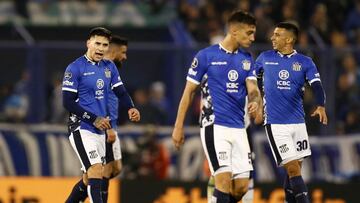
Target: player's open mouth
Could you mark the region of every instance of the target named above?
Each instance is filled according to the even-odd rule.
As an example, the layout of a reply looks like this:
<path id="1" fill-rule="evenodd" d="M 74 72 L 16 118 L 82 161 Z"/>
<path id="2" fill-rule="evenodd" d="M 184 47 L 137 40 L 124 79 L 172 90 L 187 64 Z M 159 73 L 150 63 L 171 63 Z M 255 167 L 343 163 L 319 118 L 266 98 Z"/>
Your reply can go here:
<path id="1" fill-rule="evenodd" d="M 95 53 L 96 55 L 101 57 L 105 54 L 102 53 Z"/>

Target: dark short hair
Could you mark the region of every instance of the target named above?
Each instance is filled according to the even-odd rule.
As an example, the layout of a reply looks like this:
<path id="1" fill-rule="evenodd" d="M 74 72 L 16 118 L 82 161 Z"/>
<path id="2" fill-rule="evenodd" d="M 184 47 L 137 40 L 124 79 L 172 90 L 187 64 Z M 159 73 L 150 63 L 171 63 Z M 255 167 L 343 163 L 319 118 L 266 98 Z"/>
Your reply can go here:
<path id="1" fill-rule="evenodd" d="M 88 39 L 89 39 L 94 36 L 97 35 L 97 36 L 101 36 L 105 37 L 110 41 L 112 37 L 112 35 L 111 31 L 103 27 L 94 27 L 96 28 L 92 28 L 89 33 Z"/>
<path id="2" fill-rule="evenodd" d="M 227 24 L 236 23 L 242 23 L 250 25 L 256 25 L 256 20 L 254 16 L 249 13 L 242 11 L 234 11 L 230 16 L 227 22 L 229 23 Z"/>
<path id="3" fill-rule="evenodd" d="M 118 35 L 113 35 L 111 41 L 111 43 L 118 45 L 122 46 L 120 45 L 128 46 L 128 39 L 120 36 Z"/>
<path id="4" fill-rule="evenodd" d="M 292 32 L 295 37 L 295 41 L 297 41 L 299 33 L 299 29 L 298 26 L 292 23 L 288 22 L 281 22 L 276 25 L 277 28 L 281 28 L 286 29 L 286 30 Z"/>

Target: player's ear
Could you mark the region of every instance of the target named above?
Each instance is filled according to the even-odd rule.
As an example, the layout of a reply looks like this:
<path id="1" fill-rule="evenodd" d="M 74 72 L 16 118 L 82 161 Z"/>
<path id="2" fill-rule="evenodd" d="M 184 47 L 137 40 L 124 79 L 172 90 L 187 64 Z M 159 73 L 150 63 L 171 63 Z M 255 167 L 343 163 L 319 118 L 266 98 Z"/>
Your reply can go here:
<path id="1" fill-rule="evenodd" d="M 88 39 L 86 43 L 88 49 L 90 46 L 90 39 Z"/>

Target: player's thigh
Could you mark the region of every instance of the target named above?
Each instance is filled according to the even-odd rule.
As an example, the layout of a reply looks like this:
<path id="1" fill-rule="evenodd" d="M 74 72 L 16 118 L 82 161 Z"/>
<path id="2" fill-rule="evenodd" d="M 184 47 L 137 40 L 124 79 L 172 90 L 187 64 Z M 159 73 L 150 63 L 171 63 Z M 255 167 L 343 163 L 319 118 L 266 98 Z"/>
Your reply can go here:
<path id="1" fill-rule="evenodd" d="M 208 160 L 210 170 L 213 176 L 218 173 L 223 172 L 231 172 L 231 144 L 228 138 L 228 129 L 225 127 L 217 125 L 210 125 L 205 127 L 202 127 L 200 132 L 202 144 L 205 153 Z"/>
<path id="2" fill-rule="evenodd" d="M 249 178 L 249 172 L 253 170 L 252 162 L 251 157 L 251 152 L 248 140 L 247 134 L 245 129 L 237 128 L 233 128 L 232 131 L 232 151 L 231 155 L 232 169 L 233 177 L 238 176 L 236 177 L 245 178 Z"/>
<path id="3" fill-rule="evenodd" d="M 295 159 L 296 155 L 297 155 L 295 146 L 294 145 L 293 135 L 292 134 L 294 130 L 292 126 L 293 125 L 277 124 L 266 124 L 265 127 L 266 132 L 271 148 L 274 157 L 278 165 L 282 165 L 294 159 Z"/>
<path id="4" fill-rule="evenodd" d="M 303 124 L 295 124 L 294 135 L 294 144 L 296 148 L 297 158 L 301 160 L 303 158 L 311 155 L 311 150 L 310 145 L 309 138 L 306 127 L 305 123 L 301 123 Z"/>
<path id="5" fill-rule="evenodd" d="M 86 130 L 83 130 L 79 129 L 81 130 L 76 130 L 72 132 L 69 138 L 71 145 L 76 153 L 82 165 L 82 169 L 85 173 L 92 165 L 101 163 L 102 165 L 105 154 L 105 137 L 104 135 L 96 134 Z"/>

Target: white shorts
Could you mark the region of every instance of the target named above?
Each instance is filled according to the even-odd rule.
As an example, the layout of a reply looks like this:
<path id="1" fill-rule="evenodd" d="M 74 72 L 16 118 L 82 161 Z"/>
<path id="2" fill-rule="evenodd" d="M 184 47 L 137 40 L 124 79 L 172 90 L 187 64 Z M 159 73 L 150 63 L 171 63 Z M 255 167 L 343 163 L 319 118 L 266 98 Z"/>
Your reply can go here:
<path id="1" fill-rule="evenodd" d="M 296 160 L 301 160 L 306 157 L 311 155 L 310 145 L 305 123 L 301 123 L 299 124 L 266 124 L 265 127 L 266 132 L 272 151 L 274 157 L 278 165 L 281 166 L 291 161 Z"/>
<path id="2" fill-rule="evenodd" d="M 222 172 L 231 172 L 234 178 L 249 178 L 249 172 L 253 170 L 251 158 L 251 153 L 247 136 L 246 130 L 243 128 L 233 128 L 217 125 L 216 124 L 207 126 L 201 128 L 201 132 L 200 132 L 202 144 L 209 164 L 212 175 L 215 175 Z"/>
<path id="3" fill-rule="evenodd" d="M 116 160 L 120 160 L 122 157 L 121 152 L 120 139 L 119 139 L 117 131 L 115 131 L 116 137 L 115 136 L 115 141 L 112 143 L 110 143 L 106 142 L 106 156 L 105 154 L 106 163 L 112 162 L 112 161 Z"/>
<path id="4" fill-rule="evenodd" d="M 98 134 L 91 132 L 87 130 L 79 129 L 76 130 L 70 134 L 69 138 L 71 145 L 78 156 L 79 159 L 82 165 L 82 169 L 85 173 L 90 167 L 90 166 L 95 164 L 100 163 L 104 164 L 105 160 L 105 134 Z"/>

